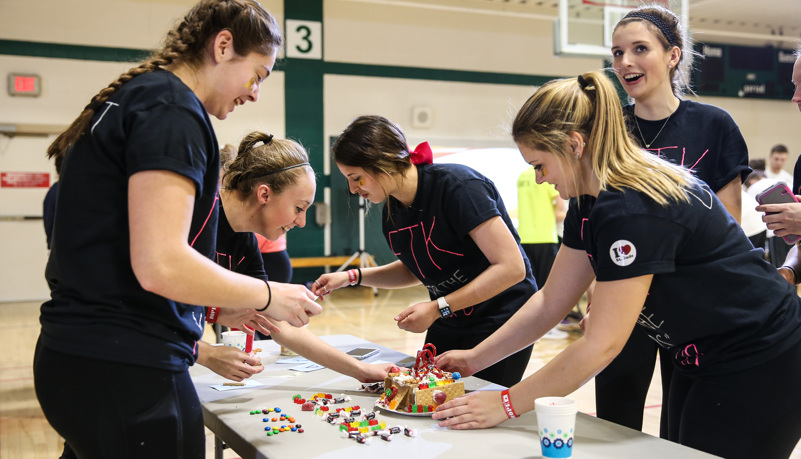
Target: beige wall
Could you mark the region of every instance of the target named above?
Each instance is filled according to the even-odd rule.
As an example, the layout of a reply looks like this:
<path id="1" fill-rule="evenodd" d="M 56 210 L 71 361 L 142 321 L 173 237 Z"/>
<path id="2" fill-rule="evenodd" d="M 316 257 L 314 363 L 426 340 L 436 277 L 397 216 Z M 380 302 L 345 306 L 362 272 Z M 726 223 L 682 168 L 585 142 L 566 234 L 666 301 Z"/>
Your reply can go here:
<path id="1" fill-rule="evenodd" d="M 331 62 L 536 75 L 570 76 L 602 66 L 602 60 L 553 56 L 553 20 L 540 18 L 482 14 L 340 0 L 324 1 L 324 59 Z M 506 134 L 510 118 L 534 88 L 523 86 L 329 75 L 324 78 L 324 127 L 326 136 L 338 134 L 356 115 L 379 112 L 404 126 L 412 144 L 426 139 L 447 146 L 512 146 Z M 0 39 L 142 49 L 154 49 L 172 23 L 195 2 L 190 0 L 50 0 L 30 1 L 0 0 Z M 0 123 L 26 123 L 69 124 L 94 94 L 132 64 L 0 55 L 0 77 L 14 71 L 41 74 L 44 86 L 41 98 L 13 98 L 0 90 Z M 41 221 L 23 222 L 0 221 L 0 252 L 6 257 L 0 265 L 0 301 L 45 298 L 47 293 L 42 274 L 47 255 Z M 787 143 L 793 159 L 801 150 L 798 128 L 801 118 L 790 102 L 703 98 L 699 100 L 720 106 L 729 111 L 741 127 L 753 157 L 765 157 L 773 143 Z M 240 107 L 224 122 L 214 121 L 220 143 L 235 142 L 250 129 L 264 129 L 284 136 L 284 73 L 278 71 L 263 85 L 259 103 Z M 53 171 L 43 153 L 51 139 L 0 137 L 0 171 Z M 41 202 L 46 189 L 1 189 L 0 194 L 0 215 L 41 215 Z M 418 105 L 431 108 L 434 115 L 431 129 L 411 128 L 411 110 Z M 262 4 L 283 24 L 283 0 L 262 0 Z"/>

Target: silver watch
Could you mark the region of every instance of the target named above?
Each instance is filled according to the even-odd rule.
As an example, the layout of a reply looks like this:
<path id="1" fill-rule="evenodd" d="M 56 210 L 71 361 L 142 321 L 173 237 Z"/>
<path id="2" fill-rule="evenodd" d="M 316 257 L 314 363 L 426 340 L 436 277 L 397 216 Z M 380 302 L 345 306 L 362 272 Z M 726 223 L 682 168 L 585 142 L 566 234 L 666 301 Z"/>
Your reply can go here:
<path id="1" fill-rule="evenodd" d="M 437 298 L 437 301 L 441 317 L 447 317 L 451 315 L 452 313 L 450 306 L 446 301 L 444 296 Z"/>

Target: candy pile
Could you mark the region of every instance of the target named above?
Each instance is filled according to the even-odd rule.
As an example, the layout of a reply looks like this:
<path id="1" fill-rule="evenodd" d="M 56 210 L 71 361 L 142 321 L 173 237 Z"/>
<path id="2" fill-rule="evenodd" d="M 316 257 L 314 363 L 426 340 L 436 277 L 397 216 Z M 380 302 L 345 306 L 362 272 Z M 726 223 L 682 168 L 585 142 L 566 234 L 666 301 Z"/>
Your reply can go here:
<path id="1" fill-rule="evenodd" d="M 304 431 L 300 424 L 295 424 L 295 418 L 284 414 L 277 415 L 283 411 L 278 407 L 270 408 L 259 410 L 254 410 L 249 413 L 252 415 L 262 414 L 267 415 L 270 413 L 276 413 L 277 417 L 268 418 L 268 417 L 263 418 L 263 422 L 288 422 L 288 425 L 285 424 L 280 426 L 267 426 L 265 429 L 267 436 L 277 435 L 281 432 L 294 432 L 303 433 Z"/>
<path id="2" fill-rule="evenodd" d="M 331 394 L 317 393 L 307 400 L 298 395 L 293 396 L 294 403 L 302 405 L 302 411 L 312 411 L 323 420 L 333 425 L 337 425 L 346 438 L 351 438 L 362 444 L 368 443 L 371 436 L 378 436 L 386 441 L 392 441 L 392 435 L 402 433 L 409 437 L 417 435 L 415 431 L 404 426 L 398 426 L 387 428 L 386 422 L 377 418 L 377 412 L 367 412 L 363 414 L 360 406 L 356 405 L 348 407 L 334 407 L 330 405 L 346 403 L 344 402 L 352 400 L 343 394 L 335 399 Z"/>

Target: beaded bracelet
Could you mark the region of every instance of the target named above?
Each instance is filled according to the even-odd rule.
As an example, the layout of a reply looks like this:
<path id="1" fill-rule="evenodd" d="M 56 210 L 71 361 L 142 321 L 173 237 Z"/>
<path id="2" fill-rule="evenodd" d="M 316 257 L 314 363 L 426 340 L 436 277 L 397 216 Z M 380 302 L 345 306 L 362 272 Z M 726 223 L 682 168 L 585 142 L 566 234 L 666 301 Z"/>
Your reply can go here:
<path id="1" fill-rule="evenodd" d="M 256 309 L 256 311 L 262 312 L 266 310 L 269 306 L 271 302 L 272 298 L 271 289 L 268 281 L 265 280 L 265 284 L 267 285 L 269 297 L 267 304 L 262 308 L 260 309 Z"/>
<path id="2" fill-rule="evenodd" d="M 518 416 L 515 412 L 510 400 L 509 394 L 509 390 L 507 389 L 501 392 L 503 405 L 507 415 L 510 419 L 518 417 Z"/>

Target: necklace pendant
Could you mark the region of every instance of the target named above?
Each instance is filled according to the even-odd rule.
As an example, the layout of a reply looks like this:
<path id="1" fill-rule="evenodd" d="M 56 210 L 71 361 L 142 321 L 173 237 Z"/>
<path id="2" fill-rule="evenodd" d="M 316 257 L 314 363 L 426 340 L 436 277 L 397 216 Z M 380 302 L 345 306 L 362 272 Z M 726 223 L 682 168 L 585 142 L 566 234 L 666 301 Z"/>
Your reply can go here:
<path id="1" fill-rule="evenodd" d="M 650 144 L 646 144 L 646 148 L 650 148 Z"/>

